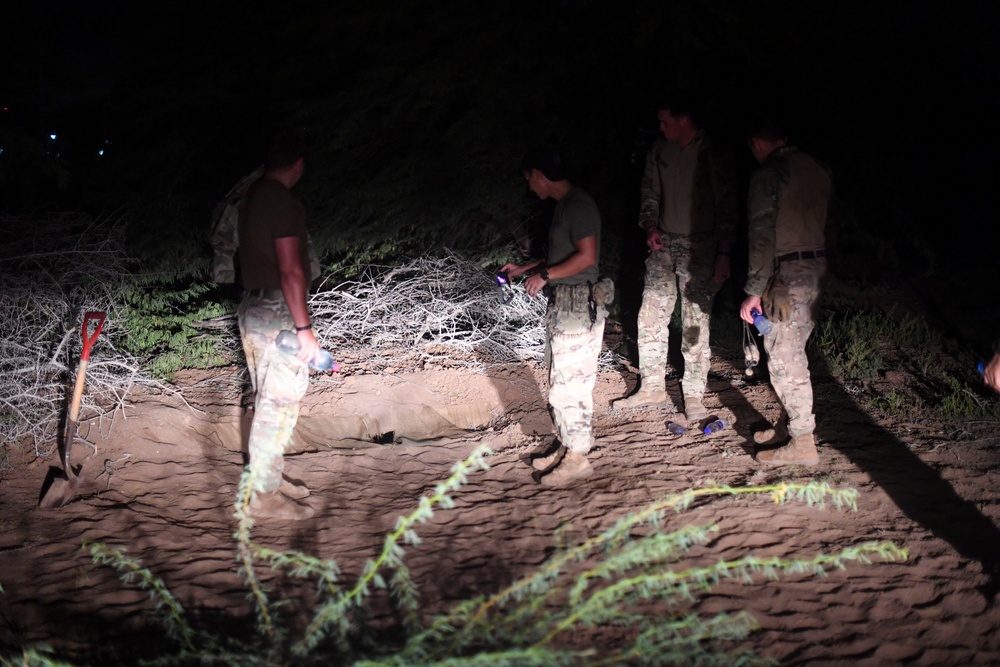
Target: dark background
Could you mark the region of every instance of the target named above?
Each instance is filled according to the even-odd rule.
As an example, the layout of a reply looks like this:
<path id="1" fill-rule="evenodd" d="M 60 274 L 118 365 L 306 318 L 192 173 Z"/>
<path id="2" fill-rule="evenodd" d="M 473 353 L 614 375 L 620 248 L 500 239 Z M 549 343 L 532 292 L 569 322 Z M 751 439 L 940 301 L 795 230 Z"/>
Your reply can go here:
<path id="1" fill-rule="evenodd" d="M 655 129 L 654 101 L 673 87 L 692 89 L 705 104 L 707 128 L 731 143 L 740 161 L 742 183 L 753 165 L 740 135 L 748 114 L 761 109 L 783 121 L 793 142 L 830 164 L 847 223 L 842 230 L 859 280 L 908 280 L 925 296 L 940 324 L 985 351 L 1000 325 L 994 290 L 998 115 L 997 11 L 987 2 L 857 2 L 813 3 L 749 0 L 400 2 L 287 2 L 264 8 L 229 3 L 7 2 L 0 34 L 0 170 L 1 204 L 8 213 L 57 208 L 101 212 L 128 210 L 135 240 L 155 231 L 167 248 L 174 238 L 203 244 L 212 207 L 234 182 L 257 166 L 267 137 L 280 127 L 298 126 L 314 147 L 300 188 L 328 262 L 352 256 L 385 260 L 446 245 L 469 248 L 502 247 L 523 231 L 534 207 L 520 179 L 519 160 L 528 147 L 544 141 L 557 144 L 605 214 L 605 257 L 622 262 L 626 282 L 643 243 L 635 226 L 642 157 Z"/>

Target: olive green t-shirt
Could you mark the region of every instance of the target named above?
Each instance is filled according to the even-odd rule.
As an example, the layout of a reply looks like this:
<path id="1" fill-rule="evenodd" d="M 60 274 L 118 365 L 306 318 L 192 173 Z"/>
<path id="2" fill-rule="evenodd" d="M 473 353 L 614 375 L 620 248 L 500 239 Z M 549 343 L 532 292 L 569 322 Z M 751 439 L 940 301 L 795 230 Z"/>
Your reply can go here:
<path id="1" fill-rule="evenodd" d="M 577 187 L 572 187 L 556 206 L 549 231 L 549 245 L 547 264 L 553 266 L 564 261 L 577 251 L 576 242 L 590 236 L 595 236 L 597 244 L 597 256 L 593 265 L 575 275 L 552 280 L 552 285 L 578 285 L 598 282 L 601 223 L 599 210 L 593 199 L 584 191 Z"/>
<path id="2" fill-rule="evenodd" d="M 281 287 L 280 274 L 274 243 L 275 239 L 296 236 L 300 238 L 300 259 L 307 282 L 311 281 L 305 208 L 280 182 L 264 177 L 249 188 L 239 222 L 239 253 L 243 286 L 248 289 L 272 289 Z"/>

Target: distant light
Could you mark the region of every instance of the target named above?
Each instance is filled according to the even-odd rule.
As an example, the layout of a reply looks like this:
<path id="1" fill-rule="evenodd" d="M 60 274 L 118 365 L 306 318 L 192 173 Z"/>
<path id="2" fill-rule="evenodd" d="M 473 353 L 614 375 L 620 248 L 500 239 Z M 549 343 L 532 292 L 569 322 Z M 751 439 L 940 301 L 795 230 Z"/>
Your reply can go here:
<path id="1" fill-rule="evenodd" d="M 98 152 L 99 157 L 104 155 L 104 149 L 100 149 Z"/>
<path id="2" fill-rule="evenodd" d="M 110 145 L 111 142 L 110 139 L 105 139 L 104 142 L 105 145 Z"/>
<path id="3" fill-rule="evenodd" d="M 51 140 L 54 141 L 57 139 L 57 135 L 55 134 L 51 134 L 49 135 Z"/>
<path id="4" fill-rule="evenodd" d="M 1 146 L 0 149 L 0 154 L 3 154 L 4 150 Z"/>
<path id="5" fill-rule="evenodd" d="M 9 112 L 10 108 L 8 106 L 4 106 L 3 109 L 4 112 Z"/>

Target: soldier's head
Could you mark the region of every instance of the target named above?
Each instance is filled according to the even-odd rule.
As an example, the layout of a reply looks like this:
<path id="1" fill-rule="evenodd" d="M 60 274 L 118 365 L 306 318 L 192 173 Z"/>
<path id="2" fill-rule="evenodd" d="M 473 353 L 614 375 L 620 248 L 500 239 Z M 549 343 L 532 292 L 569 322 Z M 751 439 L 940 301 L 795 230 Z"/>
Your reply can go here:
<path id="1" fill-rule="evenodd" d="M 747 134 L 747 140 L 750 151 L 759 163 L 764 163 L 772 153 L 779 148 L 786 145 L 787 141 L 784 129 L 771 119 L 763 119 L 752 124 Z"/>
<path id="2" fill-rule="evenodd" d="M 533 149 L 526 154 L 522 163 L 522 169 L 530 189 L 541 199 L 552 197 L 559 199 L 561 193 L 569 188 L 568 175 L 560 155 L 555 149 L 549 146 L 544 146 Z"/>
<path id="3" fill-rule="evenodd" d="M 685 91 L 678 91 L 661 99 L 657 107 L 660 131 L 667 140 L 685 146 L 693 140 L 698 133 L 700 112 L 691 95 Z"/>
<path id="4" fill-rule="evenodd" d="M 293 131 L 287 130 L 279 133 L 273 137 L 269 143 L 265 159 L 265 170 L 272 175 L 283 175 L 284 179 L 292 180 L 291 184 L 285 183 L 290 188 L 300 179 L 304 169 L 305 144 L 300 135 Z"/>

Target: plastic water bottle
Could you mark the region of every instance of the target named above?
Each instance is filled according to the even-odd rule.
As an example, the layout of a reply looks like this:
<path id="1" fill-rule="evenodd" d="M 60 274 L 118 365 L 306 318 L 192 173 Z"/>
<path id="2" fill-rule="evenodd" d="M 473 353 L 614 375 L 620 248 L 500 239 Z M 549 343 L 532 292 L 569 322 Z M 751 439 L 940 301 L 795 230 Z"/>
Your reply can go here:
<path id="1" fill-rule="evenodd" d="M 754 325 L 760 333 L 762 335 L 766 335 L 772 331 L 772 324 L 758 309 L 752 309 L 751 314 Z"/>
<path id="2" fill-rule="evenodd" d="M 682 435 L 686 433 L 687 429 L 683 426 L 671 421 L 666 423 L 666 427 L 669 432 L 676 436 Z"/>
<path id="3" fill-rule="evenodd" d="M 339 371 L 339 363 L 335 362 L 329 352 L 321 348 L 316 356 L 309 362 L 309 366 L 315 370 L 320 371 L 330 371 L 335 372 Z M 300 346 L 297 336 L 294 332 L 287 330 L 281 330 L 276 339 L 276 346 L 283 351 L 293 355 L 298 353 Z"/>
<path id="4" fill-rule="evenodd" d="M 703 429 L 703 433 L 708 434 L 714 433 L 723 429 L 726 428 L 726 422 L 721 419 L 717 419 L 705 425 Z"/>

